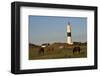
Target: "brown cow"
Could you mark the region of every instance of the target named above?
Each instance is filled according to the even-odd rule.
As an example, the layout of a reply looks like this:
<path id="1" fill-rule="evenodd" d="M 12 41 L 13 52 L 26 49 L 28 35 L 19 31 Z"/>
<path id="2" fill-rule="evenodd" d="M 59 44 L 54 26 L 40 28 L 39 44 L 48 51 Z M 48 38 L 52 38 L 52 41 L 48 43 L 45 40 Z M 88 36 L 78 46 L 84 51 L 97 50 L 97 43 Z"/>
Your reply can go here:
<path id="1" fill-rule="evenodd" d="M 80 53 L 80 47 L 78 46 L 79 47 L 74 47 L 73 50 L 73 54 L 76 52 Z"/>
<path id="2" fill-rule="evenodd" d="M 42 55 L 45 53 L 44 52 L 44 48 L 41 47 L 39 50 L 39 55 L 43 54 Z"/>

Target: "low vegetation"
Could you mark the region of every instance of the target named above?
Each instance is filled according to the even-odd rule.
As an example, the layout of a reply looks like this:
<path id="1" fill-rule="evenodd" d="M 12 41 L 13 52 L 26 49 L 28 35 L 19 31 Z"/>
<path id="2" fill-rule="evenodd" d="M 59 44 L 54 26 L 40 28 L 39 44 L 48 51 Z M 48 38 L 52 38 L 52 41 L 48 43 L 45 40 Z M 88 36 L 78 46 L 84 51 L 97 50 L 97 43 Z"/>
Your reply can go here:
<path id="1" fill-rule="evenodd" d="M 69 45 L 66 43 L 55 43 L 48 45 L 47 46 L 42 49 L 44 49 L 43 52 L 39 52 L 42 46 L 40 46 L 33 44 L 29 44 L 29 60 L 44 59 L 52 59 L 67 58 L 82 58 L 87 57 L 87 43 L 86 42 L 84 43 L 76 42 L 75 41 L 73 45 Z M 73 51 L 74 47 L 80 47 L 80 52 L 77 52 L 77 50 L 74 54 Z"/>

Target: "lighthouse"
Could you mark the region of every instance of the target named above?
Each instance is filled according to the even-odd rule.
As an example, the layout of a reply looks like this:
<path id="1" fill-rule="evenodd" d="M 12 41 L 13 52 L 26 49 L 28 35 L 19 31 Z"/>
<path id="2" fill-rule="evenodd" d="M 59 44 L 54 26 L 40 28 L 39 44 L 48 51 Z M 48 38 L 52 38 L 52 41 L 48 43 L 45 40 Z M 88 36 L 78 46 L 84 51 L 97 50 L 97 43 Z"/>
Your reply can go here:
<path id="1" fill-rule="evenodd" d="M 67 29 L 67 44 L 72 45 L 73 44 L 72 39 L 71 33 L 72 29 L 70 22 L 68 22 Z"/>

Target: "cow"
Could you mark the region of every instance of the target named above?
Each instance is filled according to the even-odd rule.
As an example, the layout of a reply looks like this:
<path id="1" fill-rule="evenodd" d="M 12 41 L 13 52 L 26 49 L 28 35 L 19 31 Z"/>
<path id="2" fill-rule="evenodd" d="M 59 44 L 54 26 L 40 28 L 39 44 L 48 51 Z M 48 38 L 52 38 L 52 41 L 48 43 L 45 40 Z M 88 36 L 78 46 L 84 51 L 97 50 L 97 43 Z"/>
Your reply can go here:
<path id="1" fill-rule="evenodd" d="M 73 50 L 73 55 L 76 51 L 79 55 L 81 49 L 80 49 L 79 45 L 78 47 L 74 47 Z"/>
<path id="2" fill-rule="evenodd" d="M 39 55 L 43 55 L 44 53 L 44 48 L 41 47 L 39 50 Z"/>

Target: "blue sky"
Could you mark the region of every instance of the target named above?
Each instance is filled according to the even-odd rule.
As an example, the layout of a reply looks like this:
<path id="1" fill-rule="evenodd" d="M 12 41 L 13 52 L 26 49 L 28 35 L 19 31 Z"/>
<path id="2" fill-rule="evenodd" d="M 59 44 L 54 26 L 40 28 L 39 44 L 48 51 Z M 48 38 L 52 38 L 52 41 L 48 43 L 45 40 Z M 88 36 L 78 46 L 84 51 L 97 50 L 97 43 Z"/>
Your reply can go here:
<path id="1" fill-rule="evenodd" d="M 58 17 L 54 16 L 34 16 L 30 15 L 29 18 L 29 42 L 35 44 L 40 45 L 44 43 L 48 43 L 59 42 L 65 42 L 63 43 L 67 42 L 67 28 L 66 30 L 68 22 L 70 22 L 70 23 L 72 27 L 72 38 L 73 42 L 77 41 L 82 42 L 86 42 L 87 40 L 87 18 L 83 17 L 62 17 L 56 16 Z"/>

